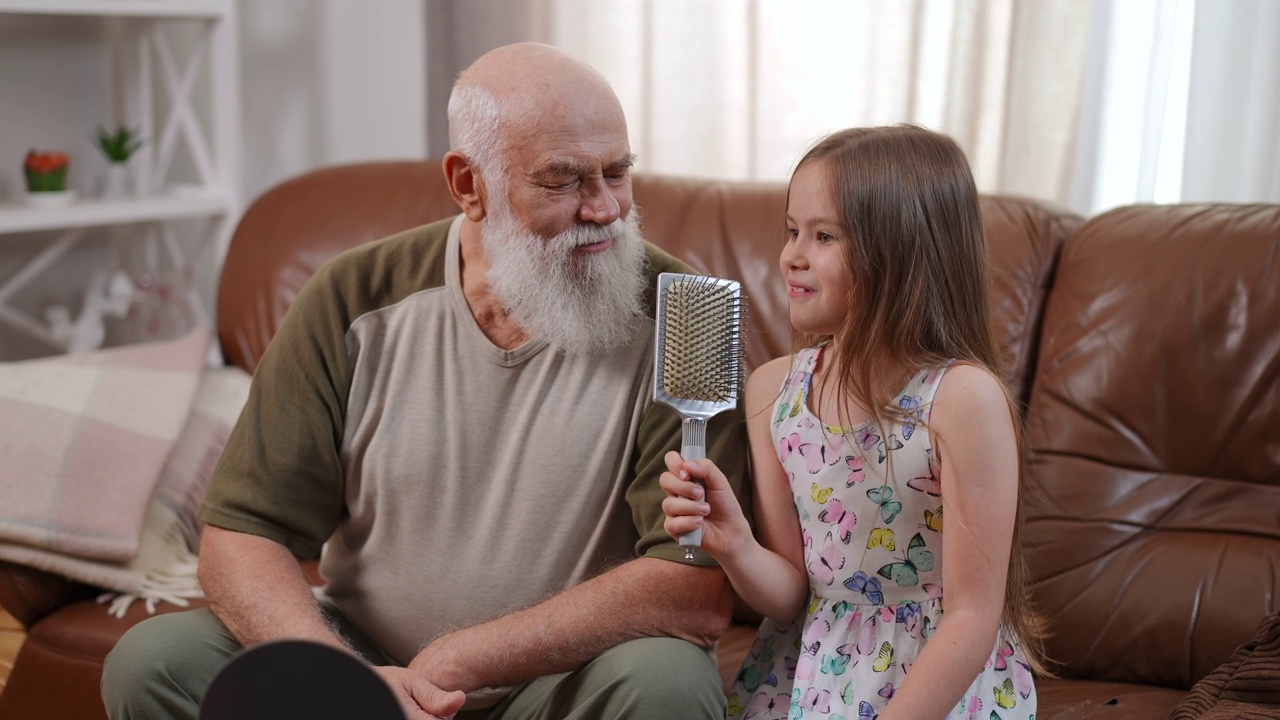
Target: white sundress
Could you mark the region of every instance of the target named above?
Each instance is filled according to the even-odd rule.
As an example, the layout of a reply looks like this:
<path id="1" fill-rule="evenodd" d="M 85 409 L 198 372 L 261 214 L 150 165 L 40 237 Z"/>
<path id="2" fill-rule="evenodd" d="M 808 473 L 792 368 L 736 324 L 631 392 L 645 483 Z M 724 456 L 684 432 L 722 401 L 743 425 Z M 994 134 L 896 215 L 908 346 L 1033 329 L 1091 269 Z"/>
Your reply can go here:
<path id="1" fill-rule="evenodd" d="M 729 694 L 728 717 L 737 719 L 786 719 L 871 720 L 886 707 L 943 614 L 942 559 L 942 488 L 938 479 L 939 463 L 925 427 L 936 388 L 946 368 L 921 371 L 894 399 L 911 419 L 893 423 L 882 434 L 872 421 L 847 430 L 822 424 L 807 408 L 812 373 L 823 346 L 797 353 L 772 418 L 772 438 L 791 487 L 802 528 L 811 593 L 803 616 L 791 625 L 765 620 Z M 1018 640 L 1002 629 L 985 668 L 946 718 L 992 720 L 1033 720 L 1037 704 L 1034 681 Z M 886 458 L 890 448 L 893 454 L 885 476 Z"/>

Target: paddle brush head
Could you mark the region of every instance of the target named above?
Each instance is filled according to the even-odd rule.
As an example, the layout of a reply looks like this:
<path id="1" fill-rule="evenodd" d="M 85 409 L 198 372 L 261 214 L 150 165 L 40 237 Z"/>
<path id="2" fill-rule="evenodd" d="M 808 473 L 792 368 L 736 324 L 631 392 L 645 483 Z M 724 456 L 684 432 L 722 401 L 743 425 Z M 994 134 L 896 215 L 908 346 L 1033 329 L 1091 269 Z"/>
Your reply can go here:
<path id="1" fill-rule="evenodd" d="M 742 321 L 743 307 L 740 283 L 708 276 L 663 272 L 659 277 L 658 290 L 655 372 L 655 399 L 665 402 L 687 417 L 707 417 L 723 410 L 734 408 L 742 381 Z"/>

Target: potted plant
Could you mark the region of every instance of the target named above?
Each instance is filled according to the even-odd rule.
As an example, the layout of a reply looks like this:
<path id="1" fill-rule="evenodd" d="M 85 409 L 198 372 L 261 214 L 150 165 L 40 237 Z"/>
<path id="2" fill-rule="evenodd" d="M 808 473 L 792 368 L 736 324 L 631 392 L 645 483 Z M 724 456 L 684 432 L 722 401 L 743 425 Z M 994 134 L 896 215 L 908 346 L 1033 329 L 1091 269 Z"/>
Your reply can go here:
<path id="1" fill-rule="evenodd" d="M 127 194 L 127 161 L 143 145 L 138 130 L 122 126 L 109 133 L 103 126 L 99 125 L 94 136 L 95 143 L 108 159 L 108 172 L 103 193 L 103 197 L 117 197 Z"/>
<path id="2" fill-rule="evenodd" d="M 69 159 L 66 153 L 59 151 L 39 151 L 32 148 L 25 156 L 23 166 L 27 190 L 27 199 L 30 204 L 50 206 L 64 204 L 74 199 L 74 192 L 66 189 L 66 177 L 69 164 Z"/>

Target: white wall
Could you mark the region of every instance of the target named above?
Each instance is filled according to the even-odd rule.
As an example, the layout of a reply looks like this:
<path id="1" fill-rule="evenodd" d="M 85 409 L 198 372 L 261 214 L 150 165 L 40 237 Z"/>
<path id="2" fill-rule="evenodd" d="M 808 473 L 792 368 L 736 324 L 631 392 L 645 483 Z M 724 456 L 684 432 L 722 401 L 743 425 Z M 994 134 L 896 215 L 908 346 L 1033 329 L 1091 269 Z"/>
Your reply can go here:
<path id="1" fill-rule="evenodd" d="M 28 149 L 65 150 L 71 157 L 67 184 L 86 192 L 94 188 L 98 178 L 105 172 L 105 162 L 90 141 L 90 133 L 102 117 L 106 94 L 100 23 L 87 19 L 0 15 L 0 202 L 17 202 L 25 188 L 21 164 Z M 90 270 L 110 257 L 100 232 L 82 242 L 76 261 L 66 262 L 9 300 L 26 313 L 36 313 L 49 304 L 66 304 L 76 296 L 76 289 L 86 281 Z M 0 235 L 0 283 L 9 278 L 23 260 L 35 256 L 44 245 L 56 239 L 54 232 L 17 235 Z M 0 326 L 0 360 L 49 353 L 49 346 Z"/>
<path id="2" fill-rule="evenodd" d="M 426 115 L 425 11 L 421 0 L 239 0 L 241 112 L 241 207 L 279 181 L 323 165 L 367 159 L 424 157 L 428 130 Z M 94 18 L 0 15 L 0 202 L 16 202 L 23 190 L 21 162 L 28 147 L 67 149 L 73 158 L 68 183 L 87 194 L 95 194 L 106 164 L 88 138 L 96 124 L 107 120 L 107 87 L 102 24 Z M 90 270 L 117 262 L 109 235 L 128 235 L 128 228 L 111 233 L 99 230 L 81 242 L 73 252 L 18 294 L 13 303 L 33 314 L 53 303 L 75 305 Z M 55 234 L 0 235 L 0 284 L 56 235 Z M 0 325 L 0 361 L 49 354 L 51 348 Z M 194 34 L 178 27 L 171 37 L 176 55 L 185 57 Z M 207 112 L 209 103 L 197 98 L 196 108 Z M 208 92 L 206 82 L 196 92 Z"/>
<path id="3" fill-rule="evenodd" d="M 318 166 L 364 159 L 424 157 L 427 137 L 424 20 L 421 0 L 271 0 L 267 2 L 240 2 L 244 132 L 243 185 L 247 202 L 278 181 Z"/>

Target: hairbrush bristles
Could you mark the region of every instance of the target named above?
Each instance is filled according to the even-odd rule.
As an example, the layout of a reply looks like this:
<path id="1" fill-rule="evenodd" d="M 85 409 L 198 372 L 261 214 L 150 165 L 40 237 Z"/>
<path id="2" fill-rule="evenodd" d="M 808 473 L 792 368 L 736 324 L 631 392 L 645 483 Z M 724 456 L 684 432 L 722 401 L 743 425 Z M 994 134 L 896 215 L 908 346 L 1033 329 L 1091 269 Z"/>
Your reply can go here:
<path id="1" fill-rule="evenodd" d="M 710 276 L 679 273 L 661 273 L 658 277 L 655 355 L 654 398 L 673 407 L 685 417 L 707 418 L 721 411 L 735 407 L 742 383 L 742 318 L 744 307 L 740 283 Z"/>
<path id="2" fill-rule="evenodd" d="M 673 398 L 718 403 L 736 398 L 742 374 L 740 330 L 741 298 L 737 288 L 708 277 L 695 276 L 673 281 L 663 289 L 663 316 L 660 322 L 665 326 L 664 336 L 666 340 L 662 349 L 662 390 Z"/>

